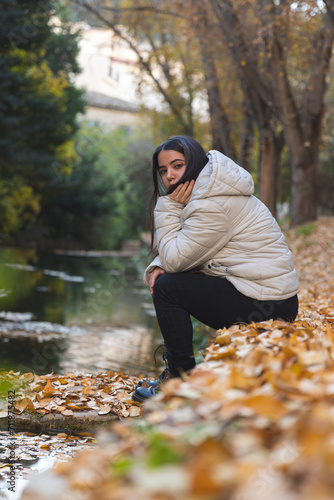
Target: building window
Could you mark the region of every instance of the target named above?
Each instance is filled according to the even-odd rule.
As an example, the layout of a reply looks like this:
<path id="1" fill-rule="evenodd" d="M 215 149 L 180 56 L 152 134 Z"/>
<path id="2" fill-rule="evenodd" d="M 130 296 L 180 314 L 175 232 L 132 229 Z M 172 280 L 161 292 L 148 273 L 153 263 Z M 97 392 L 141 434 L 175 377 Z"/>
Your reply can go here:
<path id="1" fill-rule="evenodd" d="M 109 77 L 118 82 L 119 82 L 120 78 L 120 76 L 119 71 L 115 70 L 115 69 L 110 62 L 109 69 Z"/>

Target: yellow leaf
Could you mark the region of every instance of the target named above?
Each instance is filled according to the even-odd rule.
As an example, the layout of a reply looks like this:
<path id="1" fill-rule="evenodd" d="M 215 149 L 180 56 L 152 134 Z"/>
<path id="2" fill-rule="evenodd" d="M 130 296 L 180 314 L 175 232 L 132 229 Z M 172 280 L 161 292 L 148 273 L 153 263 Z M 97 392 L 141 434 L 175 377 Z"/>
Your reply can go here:
<path id="1" fill-rule="evenodd" d="M 221 345 L 226 345 L 230 343 L 231 341 L 231 334 L 227 331 L 217 336 L 215 340 L 216 342 L 217 343 Z"/>
<path id="2" fill-rule="evenodd" d="M 53 387 L 52 386 L 50 379 L 47 382 L 47 383 L 43 391 L 44 394 L 53 394 L 55 391 Z"/>
<path id="3" fill-rule="evenodd" d="M 232 355 L 236 352 L 236 348 L 232 345 L 228 346 L 223 346 L 218 349 L 214 351 L 212 350 L 208 352 L 206 359 L 207 361 L 212 360 L 219 360 Z"/>
<path id="4" fill-rule="evenodd" d="M 81 391 L 84 396 L 88 396 L 93 394 L 94 392 L 90 386 L 87 386 L 83 388 L 82 391 Z"/>
<path id="5" fill-rule="evenodd" d="M 33 403 L 30 398 L 26 397 L 17 403 L 15 403 L 15 409 L 19 411 L 21 414 L 25 409 L 29 410 L 33 410 L 35 409 Z"/>
<path id="6" fill-rule="evenodd" d="M 272 396 L 264 395 L 254 395 L 256 396 L 245 397 L 240 403 L 244 405 L 253 409 L 257 413 L 261 416 L 268 418 L 279 419 L 283 416 L 288 412 L 288 408 L 280 401 Z"/>
<path id="7" fill-rule="evenodd" d="M 46 444 L 42 444 L 40 447 L 40 449 L 44 449 L 49 450 L 51 446 L 51 444 L 49 443 L 44 443 Z"/>

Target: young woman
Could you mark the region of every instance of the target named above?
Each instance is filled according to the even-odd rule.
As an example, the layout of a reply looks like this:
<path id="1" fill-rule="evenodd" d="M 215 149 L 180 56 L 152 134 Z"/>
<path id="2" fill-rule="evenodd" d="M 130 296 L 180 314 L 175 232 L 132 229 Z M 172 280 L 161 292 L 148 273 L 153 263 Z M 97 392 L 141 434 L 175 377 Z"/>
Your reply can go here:
<path id="1" fill-rule="evenodd" d="M 207 155 L 201 145 L 193 139 L 183 136 L 175 136 L 160 145 L 153 154 L 153 175 L 154 191 L 151 201 L 152 227 L 152 247 L 157 255 L 145 271 L 145 281 L 150 287 L 158 321 L 166 349 L 164 356 L 167 368 L 157 381 L 147 381 L 146 385 L 138 386 L 133 394 L 133 400 L 142 402 L 156 393 L 161 382 L 171 377 L 178 377 L 195 367 L 192 338 L 193 334 L 191 316 L 214 329 L 227 328 L 235 323 L 248 323 L 280 318 L 286 321 L 293 321 L 297 314 L 299 284 L 291 253 L 277 223 L 266 206 L 253 195 L 254 185 L 250 174 L 220 152 L 212 150 Z"/>

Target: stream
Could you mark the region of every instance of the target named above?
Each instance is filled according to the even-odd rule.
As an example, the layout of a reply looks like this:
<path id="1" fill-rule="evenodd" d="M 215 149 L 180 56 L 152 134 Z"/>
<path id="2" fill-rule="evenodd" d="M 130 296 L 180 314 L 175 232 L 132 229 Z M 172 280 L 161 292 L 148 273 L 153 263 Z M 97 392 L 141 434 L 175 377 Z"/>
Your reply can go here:
<path id="1" fill-rule="evenodd" d="M 25 372 L 34 371 L 39 374 L 49 373 L 80 372 L 96 373 L 108 370 L 120 370 L 132 375 L 156 373 L 152 355 L 160 340 L 159 332 L 149 290 L 142 280 L 143 266 L 139 258 L 74 256 L 42 253 L 38 255 L 34 250 L 1 249 L 0 257 L 0 370 L 11 370 Z"/>

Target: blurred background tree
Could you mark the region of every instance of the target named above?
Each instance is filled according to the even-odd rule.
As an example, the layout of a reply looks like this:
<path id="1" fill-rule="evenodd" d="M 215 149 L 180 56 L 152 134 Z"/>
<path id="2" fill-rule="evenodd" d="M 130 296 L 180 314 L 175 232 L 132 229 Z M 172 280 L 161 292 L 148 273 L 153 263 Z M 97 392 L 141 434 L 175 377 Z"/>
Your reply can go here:
<path id="1" fill-rule="evenodd" d="M 85 109 L 81 91 L 75 88 L 71 81 L 71 75 L 79 71 L 76 59 L 78 48 L 77 43 L 79 34 L 72 32 L 71 25 L 65 22 L 58 23 L 55 14 L 62 14 L 56 8 L 59 4 L 53 1 L 35 2 L 4 0 L 0 14 L 0 83 L 1 95 L 0 118 L 0 144 L 1 150 L 0 171 L 1 181 L 0 188 L 3 195 L 0 200 L 0 233 L 11 238 L 23 231 L 34 228 L 36 237 L 47 230 L 48 208 L 52 200 L 54 184 L 56 180 L 55 166 L 65 174 L 70 172 L 73 164 L 77 159 L 73 138 L 78 129 L 77 114 Z M 44 226 L 40 226 L 40 217 L 44 220 Z"/>
<path id="2" fill-rule="evenodd" d="M 84 123 L 76 137 L 75 145 L 79 158 L 73 166 L 71 175 L 60 176 L 54 190 L 53 203 L 57 210 L 53 210 L 53 225 L 59 246 L 67 248 L 74 244 L 85 248 L 118 249 L 125 240 L 138 238 L 141 232 L 147 230 L 148 201 L 151 193 L 151 156 L 154 146 L 151 135 L 143 130 L 130 134 L 122 128 L 111 131 L 105 131 L 99 127 Z"/>

